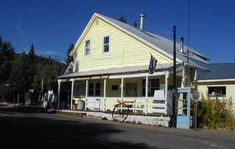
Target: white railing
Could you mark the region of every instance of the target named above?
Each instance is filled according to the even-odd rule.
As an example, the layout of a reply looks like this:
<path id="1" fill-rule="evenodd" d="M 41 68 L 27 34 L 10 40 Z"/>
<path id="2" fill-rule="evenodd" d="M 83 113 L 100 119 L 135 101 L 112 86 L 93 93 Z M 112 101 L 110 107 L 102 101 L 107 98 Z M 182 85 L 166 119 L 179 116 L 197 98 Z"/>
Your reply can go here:
<path id="1" fill-rule="evenodd" d="M 120 103 L 124 103 L 130 106 L 129 110 L 130 110 L 134 113 L 142 113 L 147 114 L 148 112 L 148 98 L 146 101 L 146 98 L 140 97 L 133 97 L 129 98 L 128 97 L 121 99 L 116 102 Z"/>
<path id="2" fill-rule="evenodd" d="M 107 98 L 101 97 L 87 97 L 86 102 L 86 109 L 93 111 L 101 111 L 106 112 L 104 111 L 110 110 L 112 111 L 115 105 L 121 102 L 131 106 L 130 107 L 129 109 L 134 113 L 145 114 L 154 113 L 167 115 L 171 115 L 170 108 L 171 110 L 169 99 L 156 97 L 148 97 L 147 101 L 145 97 L 126 97 L 122 98 L 118 97 L 105 97 Z"/>
<path id="3" fill-rule="evenodd" d="M 105 111 L 106 104 L 104 103 L 106 103 L 104 97 L 87 97 L 86 102 L 86 107 L 88 110 L 101 111 Z"/>
<path id="4" fill-rule="evenodd" d="M 172 99 L 168 94 L 167 97 L 165 97 L 164 90 L 156 90 L 154 96 L 152 106 L 153 113 L 155 113 L 167 115 L 171 115 L 172 113 Z"/>
<path id="5" fill-rule="evenodd" d="M 106 111 L 107 107 L 107 105 L 106 100 L 112 100 L 111 104 L 112 103 L 114 103 L 113 107 L 117 104 L 122 102 L 126 104 L 130 105 L 130 107 L 129 109 L 134 113 L 143 113 L 147 114 L 148 112 L 148 100 L 142 97 L 126 97 L 122 99 L 119 97 L 106 97 L 106 99 L 104 99 L 104 97 L 87 97 L 86 102 L 86 107 L 88 110 L 101 111 Z M 114 109 L 109 109 L 112 110 Z"/>

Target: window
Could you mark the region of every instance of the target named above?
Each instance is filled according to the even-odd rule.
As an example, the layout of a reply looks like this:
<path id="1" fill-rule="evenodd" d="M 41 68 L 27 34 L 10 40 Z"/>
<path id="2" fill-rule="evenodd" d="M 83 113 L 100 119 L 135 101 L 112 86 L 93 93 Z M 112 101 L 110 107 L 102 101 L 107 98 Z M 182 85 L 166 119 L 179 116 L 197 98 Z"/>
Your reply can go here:
<path id="1" fill-rule="evenodd" d="M 112 85 L 111 88 L 112 91 L 118 91 L 118 85 Z"/>
<path id="2" fill-rule="evenodd" d="M 103 51 L 104 53 L 109 52 L 109 36 L 105 36 L 103 42 Z"/>
<path id="3" fill-rule="evenodd" d="M 86 40 L 85 45 L 85 55 L 89 55 L 90 53 L 90 40 Z"/>
<path id="4" fill-rule="evenodd" d="M 149 79 L 148 82 L 148 96 L 154 96 L 154 92 L 155 90 L 159 90 L 160 88 L 160 84 L 159 79 Z M 142 80 L 142 96 L 145 96 L 145 84 L 146 80 Z"/>
<path id="5" fill-rule="evenodd" d="M 101 96 L 101 83 L 99 82 L 90 82 L 88 88 L 89 88 L 88 91 L 88 96 Z"/>
<path id="6" fill-rule="evenodd" d="M 89 83 L 88 89 L 89 88 L 88 94 L 89 96 L 93 96 L 94 88 L 94 87 L 93 83 Z"/>
<path id="7" fill-rule="evenodd" d="M 100 96 L 101 94 L 101 83 L 96 83 L 95 88 L 95 96 Z"/>
<path id="8" fill-rule="evenodd" d="M 226 96 L 226 87 L 224 86 L 220 86 L 222 87 L 208 87 L 208 96 L 212 96 L 210 97 L 216 96 L 214 97 L 219 96 Z"/>
<path id="9" fill-rule="evenodd" d="M 138 87 L 137 83 L 126 83 L 125 88 L 125 96 L 128 97 L 137 97 L 137 87 Z"/>

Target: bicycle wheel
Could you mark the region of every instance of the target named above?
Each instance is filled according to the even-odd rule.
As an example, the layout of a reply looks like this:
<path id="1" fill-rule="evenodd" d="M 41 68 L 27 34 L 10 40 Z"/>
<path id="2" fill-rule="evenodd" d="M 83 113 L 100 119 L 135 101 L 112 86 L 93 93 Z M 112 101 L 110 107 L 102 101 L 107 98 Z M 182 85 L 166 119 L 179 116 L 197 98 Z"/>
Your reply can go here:
<path id="1" fill-rule="evenodd" d="M 127 118 L 129 114 L 129 106 L 123 103 L 120 103 L 116 105 L 115 106 L 112 112 L 112 117 L 114 121 L 124 122 Z"/>

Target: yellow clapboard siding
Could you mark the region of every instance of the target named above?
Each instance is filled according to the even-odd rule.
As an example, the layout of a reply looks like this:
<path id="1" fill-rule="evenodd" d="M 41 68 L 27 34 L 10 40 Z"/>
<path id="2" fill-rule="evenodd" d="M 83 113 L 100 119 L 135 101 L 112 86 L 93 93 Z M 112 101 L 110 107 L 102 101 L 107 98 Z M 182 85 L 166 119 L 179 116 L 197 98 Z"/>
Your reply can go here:
<path id="1" fill-rule="evenodd" d="M 82 40 L 81 43 L 76 50 L 75 59 L 79 61 L 79 71 L 87 71 L 105 69 L 116 67 L 137 66 L 149 65 L 150 53 L 156 58 L 157 58 L 158 62 L 162 64 L 167 63 L 171 63 L 171 60 L 167 57 L 158 53 L 157 51 L 153 49 L 141 42 L 120 30 L 116 28 L 104 21 L 98 18 L 96 18 L 86 34 Z M 110 42 L 109 46 L 110 52 L 103 54 L 103 39 L 105 36 L 109 36 L 109 40 Z M 90 39 L 90 46 L 91 48 L 90 55 L 86 56 L 84 55 L 85 49 L 85 41 Z M 96 21 L 98 20 L 98 26 Z"/>
<path id="2" fill-rule="evenodd" d="M 232 100 L 233 108 L 234 110 L 235 108 L 235 96 L 234 92 L 235 88 L 235 82 L 233 81 L 229 81 L 231 82 L 208 82 L 198 83 L 197 86 L 198 90 L 200 94 L 200 98 L 201 100 L 203 95 L 207 100 L 208 96 L 208 87 L 214 87 L 225 86 L 226 88 L 226 96 L 222 97 L 218 97 L 218 99 L 230 99 Z M 215 99 L 217 97 L 210 97 L 211 99 Z"/>

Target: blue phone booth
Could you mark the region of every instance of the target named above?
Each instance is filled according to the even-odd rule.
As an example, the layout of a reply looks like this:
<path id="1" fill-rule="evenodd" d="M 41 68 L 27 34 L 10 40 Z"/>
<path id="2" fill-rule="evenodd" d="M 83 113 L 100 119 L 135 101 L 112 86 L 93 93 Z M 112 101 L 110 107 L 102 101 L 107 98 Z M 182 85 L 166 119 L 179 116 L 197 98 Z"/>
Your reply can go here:
<path id="1" fill-rule="evenodd" d="M 177 114 L 176 127 L 179 128 L 186 129 L 190 129 L 191 126 L 192 128 L 192 122 L 191 109 L 191 89 L 190 87 L 186 87 L 184 88 L 178 88 L 177 91 L 177 102 L 178 100 L 177 107 Z"/>

